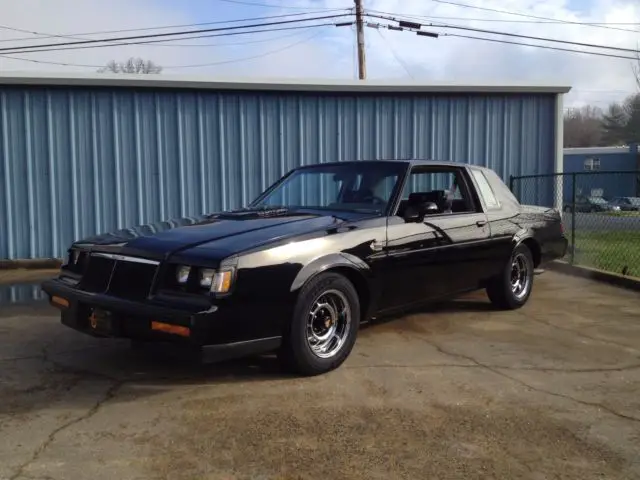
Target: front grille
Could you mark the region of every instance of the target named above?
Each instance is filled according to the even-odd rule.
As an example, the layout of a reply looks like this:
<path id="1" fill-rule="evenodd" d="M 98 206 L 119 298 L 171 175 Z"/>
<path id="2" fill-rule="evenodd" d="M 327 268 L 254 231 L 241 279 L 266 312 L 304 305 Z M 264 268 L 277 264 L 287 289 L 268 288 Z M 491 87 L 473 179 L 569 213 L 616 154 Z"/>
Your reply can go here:
<path id="1" fill-rule="evenodd" d="M 118 297 L 133 300 L 143 300 L 147 298 L 150 292 L 158 265 L 156 262 L 138 258 L 102 253 L 95 253 L 90 256 L 85 273 L 79 286 L 83 290 L 96 293 L 106 293 Z"/>
<path id="2" fill-rule="evenodd" d="M 102 293 L 106 291 L 108 286 L 115 263 L 115 261 L 111 259 L 92 255 L 88 262 L 85 274 L 83 276 L 79 287 L 83 290 L 96 293 Z"/>
<path id="3" fill-rule="evenodd" d="M 127 261 L 118 261 L 109 287 L 109 293 L 116 296 L 132 300 L 143 300 L 149 295 L 153 280 L 157 269 L 157 265 Z"/>

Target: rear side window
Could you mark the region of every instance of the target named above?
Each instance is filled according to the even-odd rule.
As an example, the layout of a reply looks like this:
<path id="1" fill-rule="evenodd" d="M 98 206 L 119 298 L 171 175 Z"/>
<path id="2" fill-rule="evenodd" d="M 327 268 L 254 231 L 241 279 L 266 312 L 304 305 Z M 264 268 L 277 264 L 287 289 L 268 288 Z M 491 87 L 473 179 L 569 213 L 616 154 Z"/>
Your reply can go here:
<path id="1" fill-rule="evenodd" d="M 477 183 L 479 188 L 479 192 L 488 208 L 499 208 L 499 204 L 489 183 L 482 171 L 477 170 L 473 169 L 472 173 Z"/>

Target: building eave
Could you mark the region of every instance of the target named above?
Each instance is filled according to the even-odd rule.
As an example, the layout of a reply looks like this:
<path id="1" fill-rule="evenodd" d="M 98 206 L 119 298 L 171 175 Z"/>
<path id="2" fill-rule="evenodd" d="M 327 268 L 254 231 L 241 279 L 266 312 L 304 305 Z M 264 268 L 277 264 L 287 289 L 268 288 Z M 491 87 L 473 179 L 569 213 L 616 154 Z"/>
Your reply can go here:
<path id="1" fill-rule="evenodd" d="M 495 83 L 469 84 L 443 82 L 439 83 L 405 82 L 374 80 L 361 81 L 357 80 L 297 79 L 224 78 L 211 76 L 192 76 L 157 74 L 134 75 L 130 74 L 31 72 L 0 72 L 0 86 L 29 86 L 146 88 L 179 89 L 222 90 L 321 92 L 330 93 L 393 93 L 398 94 L 433 93 L 514 94 L 564 94 L 570 91 L 571 87 L 562 85 L 517 83 L 499 84 Z"/>

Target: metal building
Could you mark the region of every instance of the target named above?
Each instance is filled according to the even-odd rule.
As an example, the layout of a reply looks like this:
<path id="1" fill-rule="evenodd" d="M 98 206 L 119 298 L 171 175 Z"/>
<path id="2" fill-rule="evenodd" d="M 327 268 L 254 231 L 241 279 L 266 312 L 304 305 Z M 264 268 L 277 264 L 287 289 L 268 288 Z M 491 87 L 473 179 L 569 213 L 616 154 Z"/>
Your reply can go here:
<path id="1" fill-rule="evenodd" d="M 503 177 L 562 171 L 562 94 L 570 90 L 561 86 L 529 86 L 392 84 L 379 82 L 213 81 L 209 78 L 91 74 L 87 75 L 14 75 L 0 73 L 0 259 L 60 257 L 74 239 L 105 231 L 159 220 L 243 206 L 287 170 L 302 164 L 359 159 L 426 158 L 474 163 L 491 167 Z M 546 199 L 554 196 L 549 192 L 540 192 Z"/>
<path id="2" fill-rule="evenodd" d="M 614 147 L 564 148 L 564 172 L 579 174 L 575 176 L 575 187 L 577 195 L 602 196 L 606 198 L 611 198 L 619 196 L 640 196 L 640 157 L 637 144 L 631 144 L 627 146 Z M 564 198 L 571 198 L 574 183 L 570 179 L 564 182 Z"/>

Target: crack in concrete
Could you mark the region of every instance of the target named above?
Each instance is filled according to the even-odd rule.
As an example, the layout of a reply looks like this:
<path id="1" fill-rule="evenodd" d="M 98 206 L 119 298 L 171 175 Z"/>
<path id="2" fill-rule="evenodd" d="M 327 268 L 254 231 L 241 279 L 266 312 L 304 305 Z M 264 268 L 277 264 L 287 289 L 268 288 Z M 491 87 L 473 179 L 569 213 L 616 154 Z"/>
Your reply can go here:
<path id="1" fill-rule="evenodd" d="M 118 390 L 125 384 L 125 381 L 118 381 L 110 386 L 102 397 L 86 413 L 71 420 L 51 431 L 43 443 L 32 453 L 31 458 L 19 466 L 16 471 L 8 480 L 17 480 L 20 476 L 24 477 L 24 471 L 37 460 L 39 457 L 55 439 L 57 435 L 74 425 L 90 418 L 97 413 L 104 404 L 116 396 Z"/>
<path id="2" fill-rule="evenodd" d="M 640 350 L 629 345 L 624 344 L 616 341 L 593 336 L 583 333 L 577 330 L 565 327 L 559 326 L 547 321 L 536 318 L 530 315 L 525 315 L 528 319 L 540 323 L 549 327 L 558 329 L 564 331 L 569 332 L 577 336 L 588 339 L 594 341 L 612 345 L 634 351 L 635 352 L 640 353 Z"/>
<path id="3" fill-rule="evenodd" d="M 117 383 L 126 381 L 126 380 L 114 377 L 110 375 L 88 370 L 67 366 L 56 361 L 51 358 L 46 346 L 42 348 L 42 353 L 41 357 L 45 362 L 50 363 L 53 367 L 61 372 L 81 376 L 89 376 Z"/>
<path id="4" fill-rule="evenodd" d="M 42 355 L 29 355 L 31 356 L 12 357 L 0 358 L 0 362 L 14 362 L 28 360 L 43 359 Z"/>
<path id="5" fill-rule="evenodd" d="M 442 363 L 440 364 L 418 364 L 414 365 L 408 364 L 385 364 L 363 365 L 345 366 L 346 369 L 388 368 L 416 368 L 420 369 L 425 368 L 490 368 L 503 370 L 526 371 L 553 372 L 566 373 L 595 373 L 618 372 L 640 369 L 640 364 L 636 364 L 619 367 L 599 368 L 569 368 L 547 367 L 519 367 L 482 364 L 466 364 Z"/>
<path id="6" fill-rule="evenodd" d="M 488 370 L 497 375 L 501 376 L 521 385 L 533 391 L 569 400 L 582 405 L 601 409 L 619 418 L 636 422 L 640 422 L 640 418 L 621 413 L 601 403 L 585 401 L 574 397 L 533 386 L 519 379 L 506 374 L 499 368 L 484 364 L 473 357 L 448 351 L 438 344 L 420 335 L 413 336 L 432 346 L 439 352 L 450 357 L 462 359 L 475 363 L 475 364 Z"/>
<path id="7" fill-rule="evenodd" d="M 0 358 L 0 362 L 13 362 L 29 360 L 41 359 L 46 361 L 48 353 L 42 352 L 44 353 L 24 356 L 12 357 Z M 54 353 L 57 355 L 65 355 L 85 351 L 92 350 L 96 348 L 95 346 L 87 346 L 74 349 L 66 350 Z"/>

